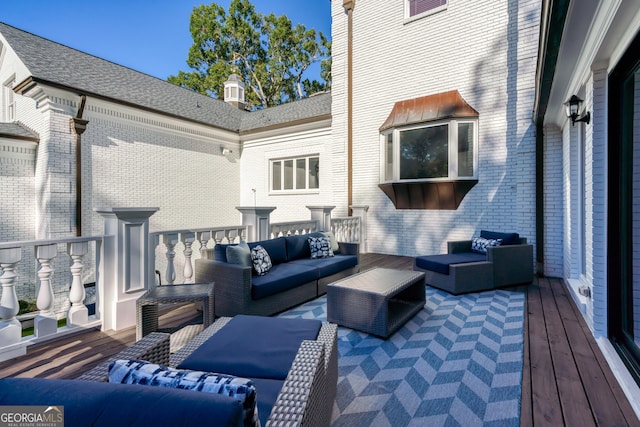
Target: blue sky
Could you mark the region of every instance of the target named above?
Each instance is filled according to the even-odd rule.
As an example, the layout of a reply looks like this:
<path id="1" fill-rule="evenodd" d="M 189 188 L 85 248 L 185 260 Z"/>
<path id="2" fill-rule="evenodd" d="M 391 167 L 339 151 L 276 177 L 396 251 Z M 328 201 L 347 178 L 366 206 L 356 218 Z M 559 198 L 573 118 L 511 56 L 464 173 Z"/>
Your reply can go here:
<path id="1" fill-rule="evenodd" d="M 8 1 L 2 0 L 0 11 L 0 21 L 48 39 L 154 76 L 163 79 L 181 70 L 189 71 L 186 60 L 192 41 L 189 32 L 189 18 L 194 7 L 213 1 L 175 0 L 30 0 Z M 265 14 L 287 15 L 294 24 L 300 23 L 308 27 L 321 31 L 330 39 L 331 11 L 331 0 L 251 0 L 258 11 Z M 216 3 L 227 9 L 231 0 L 217 0 Z M 317 78 L 316 74 L 307 77 Z"/>

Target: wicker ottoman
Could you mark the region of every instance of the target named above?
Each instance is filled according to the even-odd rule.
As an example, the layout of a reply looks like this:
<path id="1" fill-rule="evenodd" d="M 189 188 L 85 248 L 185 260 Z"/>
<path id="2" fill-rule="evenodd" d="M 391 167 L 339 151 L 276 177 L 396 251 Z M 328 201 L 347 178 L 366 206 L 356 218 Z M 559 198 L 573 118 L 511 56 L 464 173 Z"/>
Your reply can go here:
<path id="1" fill-rule="evenodd" d="M 373 269 L 351 276 L 327 286 L 327 317 L 329 322 L 382 337 L 387 338 L 424 307 L 426 301 L 425 296 L 425 274 L 417 271 L 380 268 Z"/>
<path id="2" fill-rule="evenodd" d="M 158 304 L 180 304 L 198 302 L 203 302 L 203 319 L 204 329 L 213 323 L 214 313 L 214 283 L 206 283 L 204 284 L 185 284 L 158 286 L 144 293 L 136 302 L 136 339 L 139 340 L 148 334 L 158 330 Z"/>

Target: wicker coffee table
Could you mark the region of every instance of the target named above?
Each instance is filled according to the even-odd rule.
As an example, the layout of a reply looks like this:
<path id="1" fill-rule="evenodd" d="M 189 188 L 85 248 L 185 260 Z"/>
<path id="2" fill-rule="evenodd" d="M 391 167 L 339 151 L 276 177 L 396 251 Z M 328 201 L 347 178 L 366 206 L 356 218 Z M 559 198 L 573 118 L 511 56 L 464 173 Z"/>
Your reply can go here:
<path id="1" fill-rule="evenodd" d="M 327 321 L 382 337 L 386 339 L 423 308 L 426 302 L 425 293 L 425 276 L 423 272 L 382 268 L 374 268 L 330 284 L 327 288 Z"/>
<path id="2" fill-rule="evenodd" d="M 204 284 L 183 284 L 158 286 L 144 293 L 136 302 L 136 339 L 139 340 L 148 334 L 158 330 L 158 304 L 167 304 L 203 302 L 203 319 L 204 329 L 213 323 L 214 313 L 214 283 L 206 283 Z"/>

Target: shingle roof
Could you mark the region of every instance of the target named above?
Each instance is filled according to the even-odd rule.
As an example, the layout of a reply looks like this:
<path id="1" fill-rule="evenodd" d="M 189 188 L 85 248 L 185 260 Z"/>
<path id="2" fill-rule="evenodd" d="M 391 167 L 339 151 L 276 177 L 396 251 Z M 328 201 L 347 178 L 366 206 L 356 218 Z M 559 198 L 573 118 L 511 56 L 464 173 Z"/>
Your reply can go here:
<path id="1" fill-rule="evenodd" d="M 0 31 L 30 72 L 34 80 L 76 90 L 80 93 L 113 100 L 216 127 L 234 131 L 247 130 L 268 126 L 274 123 L 280 124 L 330 114 L 330 102 L 324 102 L 311 98 L 258 112 L 246 112 L 224 102 L 177 86 L 165 81 L 46 39 L 0 22 Z M 291 104 L 303 106 L 295 107 Z"/>
<path id="2" fill-rule="evenodd" d="M 25 126 L 17 122 L 0 122 L 0 137 L 4 136 L 9 137 L 16 139 L 31 140 L 29 141 L 39 142 L 39 135 Z"/>

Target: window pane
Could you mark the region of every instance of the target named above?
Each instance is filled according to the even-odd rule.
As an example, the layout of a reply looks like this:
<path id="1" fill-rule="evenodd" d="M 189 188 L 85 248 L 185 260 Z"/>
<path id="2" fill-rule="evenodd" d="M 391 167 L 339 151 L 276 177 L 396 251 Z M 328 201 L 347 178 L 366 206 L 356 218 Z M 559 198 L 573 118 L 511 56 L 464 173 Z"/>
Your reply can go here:
<path id="1" fill-rule="evenodd" d="M 389 181 L 393 180 L 393 132 L 386 135 L 386 149 L 385 160 L 386 158 L 385 165 L 385 180 Z"/>
<path id="2" fill-rule="evenodd" d="M 296 189 L 306 189 L 306 159 L 296 159 Z"/>
<path id="3" fill-rule="evenodd" d="M 474 151 L 473 153 L 474 146 L 473 142 L 474 134 L 474 127 L 473 123 L 458 123 L 458 177 L 473 177 L 473 165 Z"/>
<path id="4" fill-rule="evenodd" d="M 288 160 L 284 161 L 284 190 L 292 190 L 293 188 L 293 160 Z"/>
<path id="5" fill-rule="evenodd" d="M 414 16 L 447 4 L 447 0 L 409 0 L 410 16 Z"/>
<path id="6" fill-rule="evenodd" d="M 313 157 L 309 159 L 309 189 L 319 189 L 319 157 Z"/>
<path id="7" fill-rule="evenodd" d="M 400 132 L 400 179 L 410 179 L 437 178 L 448 177 L 448 125 L 435 126 L 404 131 Z"/>
<path id="8" fill-rule="evenodd" d="M 282 185 L 281 183 L 282 177 L 282 173 L 281 171 L 282 167 L 282 163 L 278 161 L 272 163 L 272 190 L 277 191 L 282 189 Z"/>

